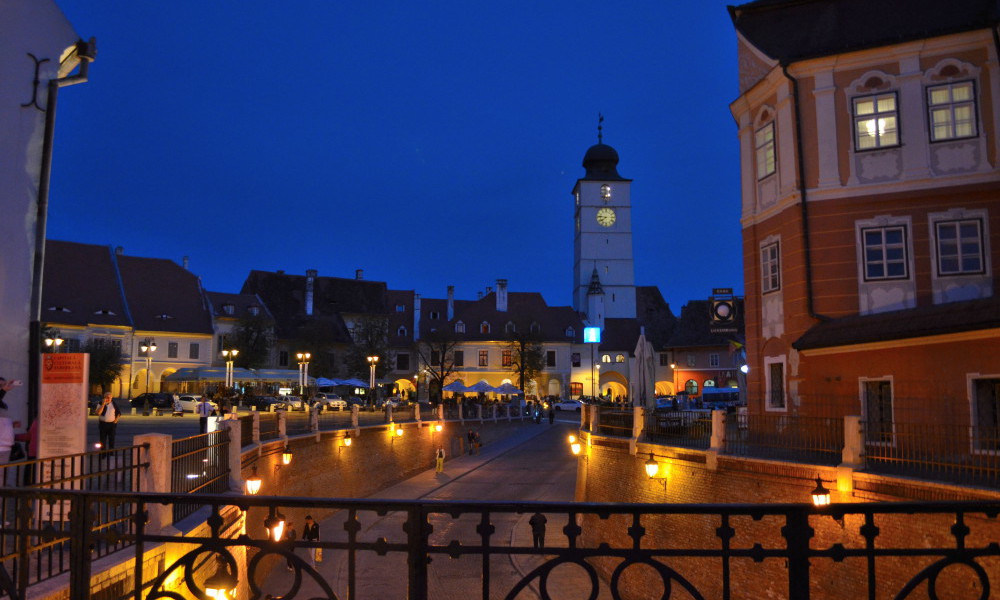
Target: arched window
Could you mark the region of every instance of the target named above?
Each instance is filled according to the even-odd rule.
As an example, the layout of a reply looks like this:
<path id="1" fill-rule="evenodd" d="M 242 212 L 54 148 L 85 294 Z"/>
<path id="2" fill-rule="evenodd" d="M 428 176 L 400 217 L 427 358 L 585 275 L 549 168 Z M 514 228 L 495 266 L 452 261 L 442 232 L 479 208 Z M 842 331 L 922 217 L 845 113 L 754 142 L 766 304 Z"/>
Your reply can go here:
<path id="1" fill-rule="evenodd" d="M 505 332 L 508 333 L 512 333 L 516 332 L 516 327 L 514 323 L 512 321 L 508 321 L 505 326 Z"/>
<path id="2" fill-rule="evenodd" d="M 487 321 L 483 321 L 480 326 L 480 333 L 483 334 L 489 334 L 490 332 L 490 325 Z"/>
<path id="3" fill-rule="evenodd" d="M 536 322 L 532 322 L 530 326 L 530 331 L 532 334 L 536 334 L 540 333 L 540 325 Z"/>
<path id="4" fill-rule="evenodd" d="M 575 336 L 575 329 L 571 326 L 566 329 L 565 333 L 566 337 L 570 338 L 574 338 Z"/>
<path id="5" fill-rule="evenodd" d="M 685 391 L 690 395 L 694 395 L 698 394 L 699 386 L 695 380 L 691 379 L 685 383 Z"/>
<path id="6" fill-rule="evenodd" d="M 436 320 L 440 319 L 440 312 L 436 311 L 431 311 L 429 314 L 429 318 L 432 320 Z"/>
<path id="7" fill-rule="evenodd" d="M 601 362 L 604 363 L 611 363 L 611 359 L 610 355 L 606 354 L 603 354 L 601 358 Z"/>
<path id="8" fill-rule="evenodd" d="M 455 324 L 454 328 L 456 333 L 465 333 L 466 330 L 465 325 L 463 321 L 457 321 Z"/>
<path id="9" fill-rule="evenodd" d="M 407 328 L 404 326 L 400 326 L 397 331 L 397 335 L 400 336 L 406 336 L 407 334 Z"/>
<path id="10" fill-rule="evenodd" d="M 617 354 L 615 358 L 615 362 L 618 363 L 624 363 L 625 361 L 625 356 L 622 354 Z"/>
<path id="11" fill-rule="evenodd" d="M 716 387 L 716 383 L 714 379 L 709 379 L 704 382 L 703 386 L 706 387 Z"/>

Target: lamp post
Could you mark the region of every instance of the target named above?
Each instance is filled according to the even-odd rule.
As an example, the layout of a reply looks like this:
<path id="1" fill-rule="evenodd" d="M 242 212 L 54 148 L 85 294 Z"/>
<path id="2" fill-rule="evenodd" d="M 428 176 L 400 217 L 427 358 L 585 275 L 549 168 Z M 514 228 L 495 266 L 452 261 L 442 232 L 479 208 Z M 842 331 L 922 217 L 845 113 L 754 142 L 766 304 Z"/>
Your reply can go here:
<path id="1" fill-rule="evenodd" d="M 311 358 L 311 354 L 307 352 L 304 353 L 300 352 L 296 354 L 298 360 L 299 370 L 299 377 L 300 393 L 303 397 L 303 401 L 305 401 L 304 397 L 305 395 L 304 391 L 308 380 L 308 365 Z"/>
<path id="2" fill-rule="evenodd" d="M 372 404 L 374 407 L 375 375 L 375 371 L 379 358 L 376 354 L 375 355 L 366 357 L 370 367 L 370 385 L 369 390 L 372 395 Z"/>
<path id="3" fill-rule="evenodd" d="M 226 378 L 225 385 L 227 389 L 231 389 L 234 385 L 234 360 L 240 351 L 236 349 L 223 349 L 221 353 L 225 359 L 226 363 L 225 380 Z"/>
<path id="4" fill-rule="evenodd" d="M 147 338 L 140 346 L 140 350 L 144 355 L 146 363 L 146 379 L 145 392 L 150 392 L 150 375 L 152 359 L 152 353 L 156 351 L 157 347 L 155 341 L 151 338 Z"/>
<path id="5" fill-rule="evenodd" d="M 66 341 L 57 335 L 54 336 L 45 338 L 44 342 L 47 347 L 53 348 L 53 352 L 58 353 L 61 345 Z"/>
<path id="6" fill-rule="evenodd" d="M 592 392 L 591 397 L 596 401 L 596 391 L 599 386 L 596 379 L 599 374 L 599 365 L 597 365 L 595 356 L 596 348 L 599 344 L 601 340 L 601 329 L 598 327 L 584 327 L 584 342 L 591 345 L 591 368 Z"/>
<path id="7" fill-rule="evenodd" d="M 678 396 L 677 395 L 679 391 L 677 388 L 676 370 L 676 366 L 677 366 L 675 362 L 670 362 L 670 366 L 672 374 L 673 392 L 674 396 Z"/>

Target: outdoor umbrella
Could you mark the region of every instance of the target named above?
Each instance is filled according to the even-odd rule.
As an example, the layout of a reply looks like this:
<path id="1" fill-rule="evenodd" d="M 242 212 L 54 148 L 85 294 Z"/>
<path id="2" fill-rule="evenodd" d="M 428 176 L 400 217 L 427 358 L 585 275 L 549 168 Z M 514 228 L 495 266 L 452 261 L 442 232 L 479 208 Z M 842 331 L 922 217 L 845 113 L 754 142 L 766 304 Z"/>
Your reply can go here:
<path id="1" fill-rule="evenodd" d="M 480 393 L 491 392 L 496 390 L 484 380 L 480 380 L 480 381 L 473 385 L 468 388 L 468 391 Z"/>
<path id="2" fill-rule="evenodd" d="M 341 385 L 344 383 L 341 380 L 324 378 L 321 377 L 316 379 L 316 385 L 320 387 L 329 387 Z"/>
<path id="3" fill-rule="evenodd" d="M 454 392 L 466 392 L 470 390 L 464 384 L 462 380 L 456 380 L 443 387 L 443 391 Z"/>
<path id="4" fill-rule="evenodd" d="M 495 388 L 495 391 L 500 394 L 509 395 L 519 394 L 523 392 L 520 389 L 508 382 L 506 382 Z"/>
<path id="5" fill-rule="evenodd" d="M 370 387 L 368 383 L 357 379 L 353 379 L 342 380 L 340 383 L 343 385 L 347 385 L 360 388 L 368 388 Z"/>
<path id="6" fill-rule="evenodd" d="M 635 367 L 632 379 L 632 405 L 651 408 L 652 399 L 655 386 L 655 374 L 653 362 L 653 352 L 652 345 L 646 340 L 643 327 L 640 332 L 634 354 Z"/>

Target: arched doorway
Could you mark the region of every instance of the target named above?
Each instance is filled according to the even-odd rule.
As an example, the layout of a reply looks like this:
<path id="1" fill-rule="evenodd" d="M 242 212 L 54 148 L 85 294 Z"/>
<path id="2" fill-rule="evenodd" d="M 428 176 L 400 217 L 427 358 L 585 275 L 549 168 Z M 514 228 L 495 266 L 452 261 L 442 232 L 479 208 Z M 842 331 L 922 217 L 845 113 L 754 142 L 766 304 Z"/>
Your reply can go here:
<path id="1" fill-rule="evenodd" d="M 623 374 L 612 371 L 607 371 L 600 374 L 600 393 L 604 398 L 619 399 L 626 399 L 628 392 L 627 381 Z"/>
<path id="2" fill-rule="evenodd" d="M 685 384 L 685 392 L 689 395 L 697 395 L 699 392 L 699 385 L 697 381 L 693 379 L 689 379 Z"/>
<path id="3" fill-rule="evenodd" d="M 155 391 L 157 387 L 155 378 L 150 372 L 148 382 L 148 390 L 147 387 L 147 369 L 141 369 L 137 371 L 132 383 L 133 396 L 148 392 Z"/>
<path id="4" fill-rule="evenodd" d="M 674 386 L 673 382 L 661 381 L 657 381 L 655 384 L 655 392 L 657 396 L 665 396 L 674 395 Z"/>

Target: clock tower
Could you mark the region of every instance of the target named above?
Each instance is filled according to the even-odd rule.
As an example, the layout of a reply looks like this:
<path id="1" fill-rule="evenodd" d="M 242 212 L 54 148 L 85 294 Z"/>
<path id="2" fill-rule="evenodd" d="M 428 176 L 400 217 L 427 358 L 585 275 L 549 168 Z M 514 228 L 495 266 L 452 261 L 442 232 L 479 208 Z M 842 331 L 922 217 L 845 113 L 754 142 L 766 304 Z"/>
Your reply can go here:
<path id="1" fill-rule="evenodd" d="M 574 265 L 574 308 L 579 312 L 586 313 L 588 322 L 602 327 L 605 318 L 636 318 L 636 301 L 631 223 L 630 180 L 622 177 L 617 172 L 618 154 L 612 147 L 603 144 L 599 132 L 599 143 L 588 149 L 583 160 L 586 175 L 577 181 L 573 191 L 575 206 Z M 593 296 L 595 288 L 601 290 L 603 296 L 599 303 Z M 604 314 L 589 314 L 599 306 Z"/>

